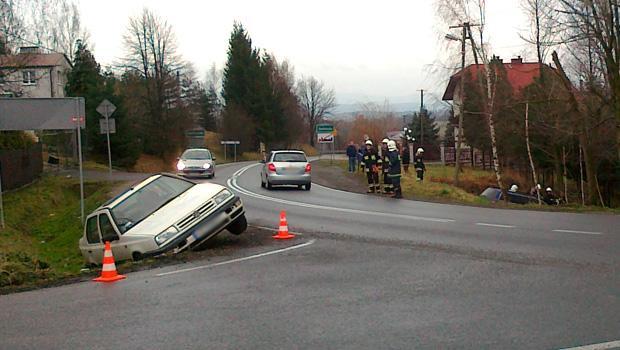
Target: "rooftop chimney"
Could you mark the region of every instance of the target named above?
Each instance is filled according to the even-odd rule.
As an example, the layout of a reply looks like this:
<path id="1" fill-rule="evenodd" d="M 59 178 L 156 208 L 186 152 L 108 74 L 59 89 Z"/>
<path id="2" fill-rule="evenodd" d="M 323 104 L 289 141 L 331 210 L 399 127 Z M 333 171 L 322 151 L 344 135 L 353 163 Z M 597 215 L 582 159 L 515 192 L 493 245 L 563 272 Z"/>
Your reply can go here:
<path id="1" fill-rule="evenodd" d="M 21 54 L 39 54 L 41 53 L 41 49 L 37 46 L 29 46 L 25 47 L 20 47 L 19 52 Z"/>
<path id="2" fill-rule="evenodd" d="M 522 58 L 521 56 L 517 56 L 517 58 L 512 58 L 511 60 L 511 64 L 522 64 L 523 62 Z"/>
<path id="3" fill-rule="evenodd" d="M 491 59 L 491 62 L 503 63 L 503 61 L 500 56 L 493 55 Z"/>

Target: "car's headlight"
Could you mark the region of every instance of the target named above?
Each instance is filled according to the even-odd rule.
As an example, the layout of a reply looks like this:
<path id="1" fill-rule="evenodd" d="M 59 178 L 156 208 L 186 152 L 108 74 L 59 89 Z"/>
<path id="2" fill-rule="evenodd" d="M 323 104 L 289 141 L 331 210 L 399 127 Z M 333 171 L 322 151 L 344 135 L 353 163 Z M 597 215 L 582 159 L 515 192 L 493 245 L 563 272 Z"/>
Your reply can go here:
<path id="1" fill-rule="evenodd" d="M 183 170 L 186 167 L 183 161 L 181 160 L 179 160 L 176 166 L 179 171 Z"/>
<path id="2" fill-rule="evenodd" d="M 179 232 L 178 229 L 173 226 L 172 226 L 167 229 L 155 237 L 155 240 L 158 245 L 161 245 L 173 237 Z"/>
<path id="3" fill-rule="evenodd" d="M 211 164 L 209 163 L 205 163 L 204 165 L 203 163 L 203 168 L 205 169 L 209 169 L 211 166 Z"/>
<path id="4" fill-rule="evenodd" d="M 225 189 L 224 189 L 216 195 L 213 199 L 215 201 L 216 205 L 221 203 L 225 201 L 233 195 L 229 190 Z"/>

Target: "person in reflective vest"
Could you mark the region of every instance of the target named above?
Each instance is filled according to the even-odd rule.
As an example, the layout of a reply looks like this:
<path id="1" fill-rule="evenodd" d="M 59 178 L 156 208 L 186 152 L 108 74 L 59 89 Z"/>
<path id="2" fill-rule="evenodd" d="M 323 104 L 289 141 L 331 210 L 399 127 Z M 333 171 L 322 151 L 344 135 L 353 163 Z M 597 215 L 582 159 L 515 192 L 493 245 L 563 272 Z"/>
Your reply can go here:
<path id="1" fill-rule="evenodd" d="M 379 160 L 381 166 L 380 166 L 382 174 L 383 186 L 383 193 L 389 194 L 393 192 L 392 184 L 389 176 L 389 161 L 388 154 L 389 152 L 388 148 L 388 144 L 389 140 L 386 138 L 382 140 L 381 156 Z"/>
<path id="2" fill-rule="evenodd" d="M 418 148 L 416 153 L 414 157 L 414 166 L 416 170 L 416 176 L 418 181 L 423 181 L 425 169 L 425 165 L 423 161 L 424 150 L 422 148 Z"/>
<path id="3" fill-rule="evenodd" d="M 389 173 L 388 175 L 392 184 L 394 193 L 392 197 L 395 198 L 402 198 L 402 189 L 400 184 L 401 176 L 401 158 L 395 141 L 392 140 L 388 142 L 388 149 Z"/>
<path id="4" fill-rule="evenodd" d="M 367 192 L 370 193 L 379 192 L 380 188 L 378 174 L 378 168 L 379 156 L 375 148 L 374 150 L 372 141 L 368 140 L 365 144 L 366 144 L 366 151 L 363 156 L 362 160 L 362 164 L 366 173 L 368 182 L 368 188 Z"/>

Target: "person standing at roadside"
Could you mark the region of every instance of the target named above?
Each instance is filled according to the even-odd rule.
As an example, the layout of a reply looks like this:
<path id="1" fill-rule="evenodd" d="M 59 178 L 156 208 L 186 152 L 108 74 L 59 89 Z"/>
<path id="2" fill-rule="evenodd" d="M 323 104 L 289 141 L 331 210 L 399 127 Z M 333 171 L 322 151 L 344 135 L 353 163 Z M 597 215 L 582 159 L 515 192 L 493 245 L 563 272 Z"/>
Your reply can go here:
<path id="1" fill-rule="evenodd" d="M 405 174 L 409 173 L 408 172 L 410 161 L 410 155 L 409 144 L 406 142 L 404 142 L 401 152 L 401 160 L 403 168 Z"/>
<path id="2" fill-rule="evenodd" d="M 346 150 L 346 154 L 347 154 L 349 162 L 348 165 L 348 170 L 351 174 L 352 173 L 356 170 L 357 151 L 353 141 L 350 141 L 349 145 Z"/>
<path id="3" fill-rule="evenodd" d="M 402 191 L 400 183 L 401 177 L 401 164 L 400 153 L 396 146 L 396 142 L 391 139 L 388 143 L 388 158 L 389 166 L 388 175 L 390 179 L 390 183 L 392 184 L 394 193 L 392 197 L 395 198 L 402 198 Z"/>
<path id="4" fill-rule="evenodd" d="M 382 174 L 383 188 L 383 193 L 389 194 L 393 192 L 392 185 L 390 179 L 388 175 L 389 171 L 388 144 L 389 140 L 386 138 L 382 140 L 381 153 L 380 162 L 380 166 Z"/>
<path id="5" fill-rule="evenodd" d="M 368 188 L 367 193 L 374 193 L 380 191 L 380 188 L 378 174 L 378 166 L 379 156 L 376 150 L 373 146 L 373 142 L 369 140 L 365 142 L 366 150 L 362 160 L 362 164 L 366 173 L 368 182 Z"/>
<path id="6" fill-rule="evenodd" d="M 414 157 L 414 166 L 416 170 L 416 176 L 418 181 L 423 181 L 425 169 L 425 165 L 423 161 L 423 160 L 424 151 L 422 147 L 418 148 Z"/>

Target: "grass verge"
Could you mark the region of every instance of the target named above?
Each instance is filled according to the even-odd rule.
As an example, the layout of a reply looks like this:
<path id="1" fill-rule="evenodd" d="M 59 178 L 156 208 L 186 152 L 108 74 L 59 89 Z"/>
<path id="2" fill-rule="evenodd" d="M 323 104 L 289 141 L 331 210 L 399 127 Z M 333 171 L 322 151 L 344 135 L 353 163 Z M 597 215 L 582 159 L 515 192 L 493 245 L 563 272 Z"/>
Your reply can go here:
<path id="1" fill-rule="evenodd" d="M 502 208 L 569 212 L 602 213 L 620 214 L 620 208 L 605 208 L 593 206 L 583 206 L 576 204 L 557 206 L 530 204 L 524 205 L 500 202 L 493 203 L 478 195 L 488 186 L 496 186 L 495 177 L 492 171 L 465 167 L 459 178 L 459 188 L 453 185 L 454 168 L 437 164 L 429 164 L 425 173 L 425 178 L 423 182 L 416 181 L 416 173 L 411 165 L 407 174 L 403 173 L 401 182 L 404 198 L 445 203 L 461 204 Z M 348 164 L 347 160 L 336 160 L 332 163 L 328 160 L 321 160 L 313 163 L 322 168 L 335 167 L 344 170 L 344 175 L 357 177 L 361 187 L 366 185 L 366 178 L 364 173 L 358 172 L 351 174 L 347 173 Z M 507 177 L 508 181 L 518 182 L 518 175 L 508 173 Z"/>
<path id="2" fill-rule="evenodd" d="M 78 274 L 83 265 L 83 260 L 77 246 L 83 229 L 80 222 L 79 183 L 75 180 L 62 177 L 46 176 L 31 185 L 16 191 L 4 195 L 6 227 L 0 231 L 0 287 L 26 285 L 46 282 Z M 85 213 L 90 212 L 107 199 L 114 183 L 86 182 L 85 187 Z"/>

